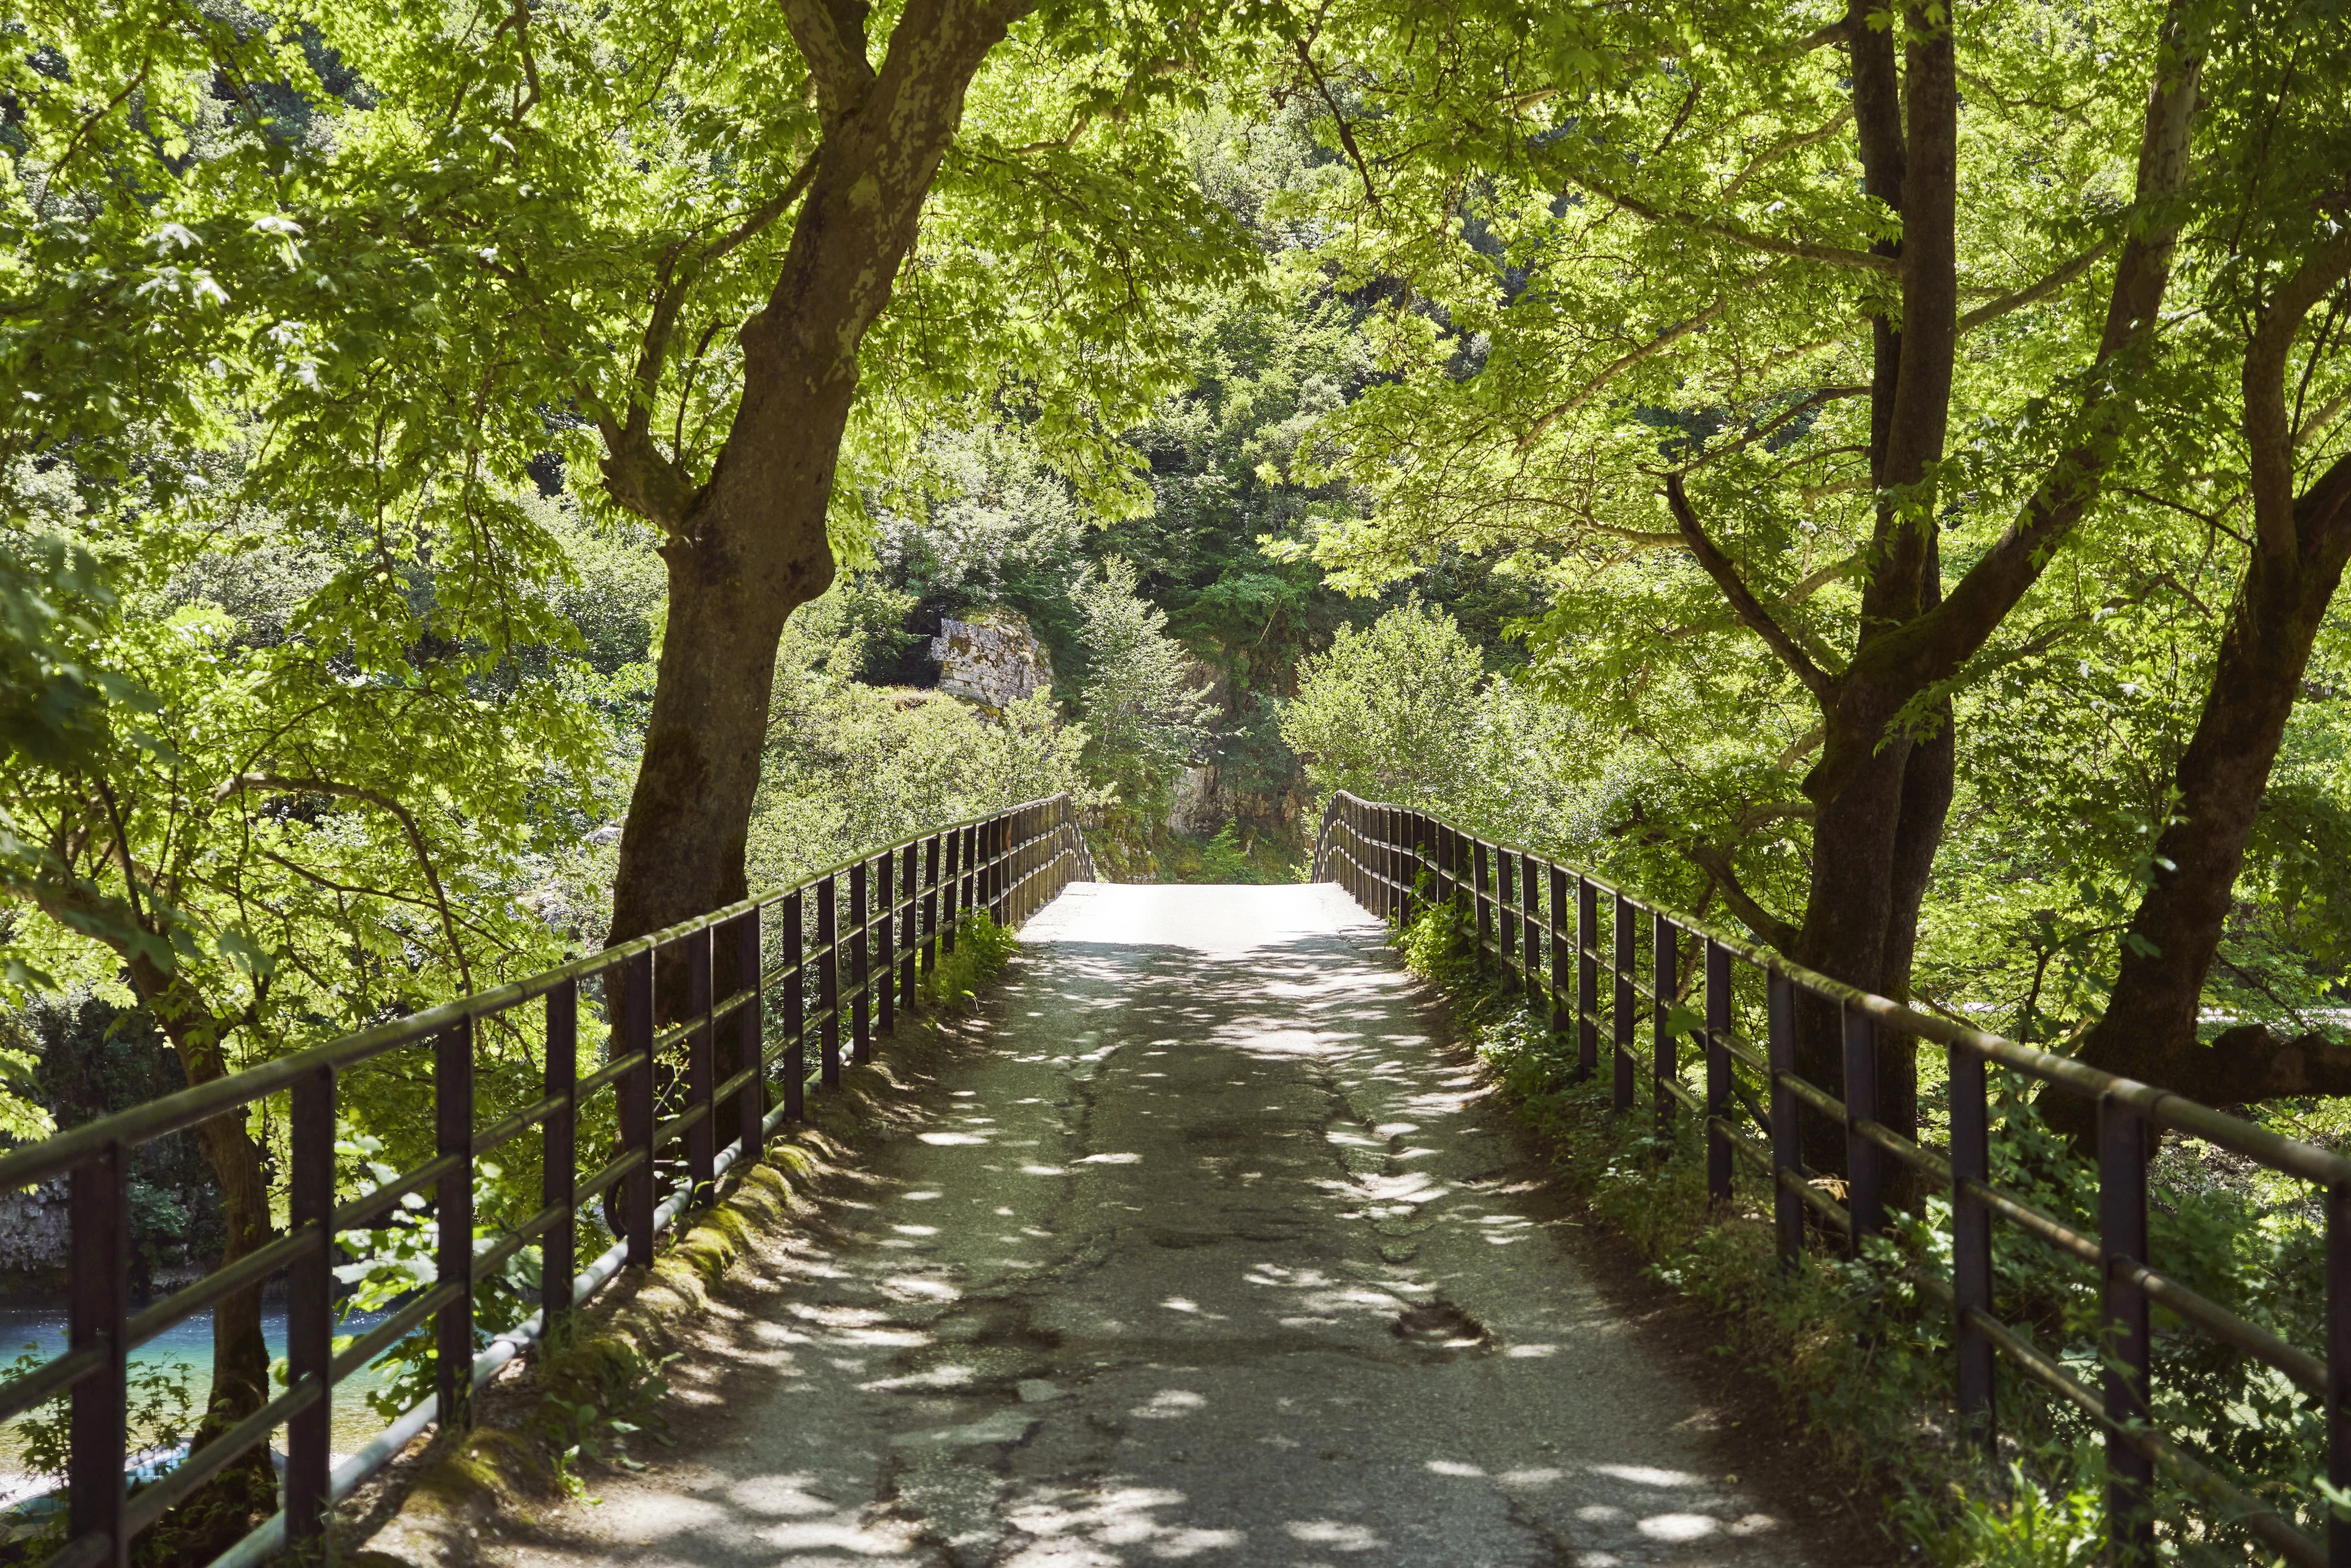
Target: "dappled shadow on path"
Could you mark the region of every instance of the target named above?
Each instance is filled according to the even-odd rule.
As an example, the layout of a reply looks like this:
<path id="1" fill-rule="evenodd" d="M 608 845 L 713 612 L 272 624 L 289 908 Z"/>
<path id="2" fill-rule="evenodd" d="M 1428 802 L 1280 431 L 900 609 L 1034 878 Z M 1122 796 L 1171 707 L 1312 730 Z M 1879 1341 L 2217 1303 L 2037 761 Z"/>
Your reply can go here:
<path id="1" fill-rule="evenodd" d="M 681 1447 L 646 1477 L 601 1480 L 601 1510 L 568 1510 L 504 1552 L 514 1560 L 676 1564 L 908 1563 L 1086 1565 L 1192 1561 L 1230 1563 L 1797 1563 L 1802 1553 L 1771 1510 L 1705 1465 L 1706 1400 L 1678 1372 L 1650 1362 L 1561 1241 L 1571 1223 L 1539 1187 L 1467 1057 L 1441 1043 L 1441 1014 L 1334 889 L 1081 889 L 1029 925 L 1027 950 L 967 1050 L 939 1075 L 919 1124 L 872 1155 L 866 1173 L 826 1202 L 821 1225 L 766 1255 L 762 1275 L 729 1291 L 708 1350 L 682 1370 Z"/>

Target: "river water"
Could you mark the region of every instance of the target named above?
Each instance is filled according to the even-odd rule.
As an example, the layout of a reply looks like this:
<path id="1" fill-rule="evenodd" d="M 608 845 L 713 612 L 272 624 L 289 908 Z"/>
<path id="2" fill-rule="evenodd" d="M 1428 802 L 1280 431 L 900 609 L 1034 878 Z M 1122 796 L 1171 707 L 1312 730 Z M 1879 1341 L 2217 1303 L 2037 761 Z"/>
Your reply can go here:
<path id="1" fill-rule="evenodd" d="M 190 1316 L 134 1350 L 131 1357 L 134 1376 L 141 1368 L 171 1368 L 185 1375 L 191 1408 L 200 1406 L 207 1392 L 212 1354 L 212 1313 L 207 1310 Z M 332 1390 L 332 1447 L 338 1458 L 355 1450 L 389 1425 L 368 1406 L 367 1396 L 390 1385 L 389 1368 L 381 1361 L 352 1374 Z M 67 1349 L 66 1315 L 62 1308 L 0 1308 L 0 1369 L 28 1352 L 47 1361 Z M 54 1479 L 26 1474 L 23 1466 L 25 1416 L 0 1427 L 0 1508 L 48 1489 Z M 273 1359 L 285 1355 L 287 1316 L 282 1303 L 263 1308 L 263 1331 Z M 338 1334 L 360 1334 L 382 1321 L 385 1313 L 354 1313 L 338 1322 Z M 282 1431 L 275 1443 L 283 1451 Z"/>

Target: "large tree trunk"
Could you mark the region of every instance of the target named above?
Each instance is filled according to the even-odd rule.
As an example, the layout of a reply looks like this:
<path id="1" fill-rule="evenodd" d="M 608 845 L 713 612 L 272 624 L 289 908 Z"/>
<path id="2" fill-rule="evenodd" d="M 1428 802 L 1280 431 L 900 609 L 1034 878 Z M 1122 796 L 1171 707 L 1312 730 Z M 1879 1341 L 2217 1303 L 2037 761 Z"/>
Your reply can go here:
<path id="1" fill-rule="evenodd" d="M 1949 22 L 1905 14 L 1912 36 L 1897 74 L 1891 32 L 1871 28 L 1859 4 L 1848 12 L 1845 40 L 1852 59 L 1857 141 L 1867 190 L 1903 214 L 1902 242 L 1888 248 L 1902 260 L 1900 328 L 1882 315 L 1875 320 L 1870 460 L 1878 498 L 1871 573 L 1865 583 L 1855 654 L 1941 601 L 1933 502 L 1919 492 L 1943 455 L 1957 338 L 1956 219 L 1958 138 L 1955 47 Z M 1938 796 L 1938 751 L 1918 757 L 1919 780 L 1910 779 L 1917 741 L 1908 735 L 1880 736 L 1861 765 L 1832 789 L 1816 792 L 1813 875 L 1794 958 L 1834 977 L 1869 990 L 1907 992 L 1917 910 L 1948 807 L 1948 780 Z M 1823 1087 L 1844 1082 L 1842 1020 L 1837 1008 L 1807 998 L 1796 1013 L 1798 1071 Z M 1916 1068 L 1911 1041 L 1898 1036 L 1881 1042 L 1876 1119 L 1906 1132 L 1917 1124 Z M 1802 1119 L 1806 1163 L 1820 1170 L 1844 1169 L 1844 1130 L 1814 1115 Z M 1833 729 L 1841 718 L 1834 701 L 1823 701 L 1823 721 Z"/>
<path id="2" fill-rule="evenodd" d="M 266 1443 L 235 1461 L 137 1540 L 138 1559 L 150 1563 L 204 1562 L 224 1551 L 277 1509 L 277 1479 Z M 262 1407 L 270 1396 L 270 1358 L 261 1322 L 261 1285 L 257 1283 L 225 1297 L 214 1307 L 212 1380 L 191 1447 L 198 1449 Z M 272 1207 L 260 1150 L 247 1133 L 242 1110 L 204 1121 L 197 1128 L 199 1145 L 220 1188 L 227 1238 L 219 1266 L 232 1264 L 273 1239 Z M 149 957 L 134 955 L 126 961 L 134 987 L 175 1049 L 190 1088 L 218 1080 L 227 1072 L 219 1042 L 225 1030 L 183 980 L 160 969 Z"/>
<path id="3" fill-rule="evenodd" d="M 2245 366 L 2246 430 L 2253 460 L 2255 538 L 2220 646 L 2199 721 L 2176 770 L 2177 807 L 2157 846 L 2151 881 L 2123 939 L 2113 998 L 2078 1054 L 2089 1065 L 2165 1087 L 2212 1104 L 2351 1089 L 2351 1051 L 2312 1034 L 2281 1045 L 2257 1025 L 2231 1030 L 2207 1048 L 2194 1038 L 2203 987 L 2220 939 L 2245 849 L 2316 637 L 2351 554 L 2351 455 L 2339 459 L 2297 499 L 2291 495 L 2292 435 L 2284 417 L 2283 378 L 2286 350 L 2307 308 L 2351 268 L 2351 238 L 2324 248 L 2279 289 L 2280 298 L 2254 335 Z M 2095 1130 L 2095 1107 L 2074 1095 L 2052 1092 L 2041 1101 L 2046 1120 L 2080 1144 Z"/>
<path id="4" fill-rule="evenodd" d="M 649 731 L 622 842 L 611 939 L 620 941 L 717 907 L 746 893 L 745 844 L 766 735 L 776 646 L 787 615 L 828 587 L 834 572 L 826 524 L 838 455 L 858 381 L 858 351 L 913 244 L 923 203 L 960 121 L 967 82 L 1026 5 L 914 0 L 902 16 L 879 73 L 867 63 L 862 8 L 787 0 L 786 12 L 817 88 L 824 134 L 777 284 L 765 308 L 741 329 L 746 390 L 709 481 L 679 507 L 680 487 L 638 420 L 609 431 L 605 481 L 614 497 L 664 526 L 671 594 Z"/>
<path id="5" fill-rule="evenodd" d="M 1957 674 L 2037 579 L 2055 545 L 2094 503 L 2116 446 L 2116 423 L 2129 397 L 2111 382 L 2095 382 L 2080 412 L 2080 433 L 2007 530 L 1944 595 L 1929 496 L 1919 491 L 1943 448 L 1957 333 L 1955 275 L 1956 85 L 1949 35 L 1906 18 L 1905 143 L 1901 149 L 1903 321 L 1887 384 L 1888 333 L 1881 323 L 1873 397 L 1872 466 L 1881 492 L 1879 524 L 1854 659 L 1839 675 L 1811 677 L 1823 714 L 1823 750 L 1803 788 L 1816 803 L 1812 888 L 1792 957 L 1849 985 L 1907 998 L 1917 914 L 1949 804 L 1955 753 L 1948 713 L 1932 734 L 1897 733 L 1896 715 L 1921 693 Z M 2182 180 L 2201 62 L 2178 48 L 2175 16 L 2163 39 L 2143 125 L 2136 193 L 2142 211 L 2153 211 Z M 2103 366 L 2147 342 L 2168 280 L 2175 228 L 2152 225 L 2133 230 L 2121 247 L 2096 360 Z M 1886 93 L 1891 70 L 1853 35 L 1857 125 L 1871 181 L 1891 164 L 1886 109 L 1864 101 Z M 1834 1007 L 1798 1009 L 1798 1069 L 1824 1088 L 1844 1083 L 1842 1024 Z M 1879 1041 L 1879 1121 L 1907 1131 L 1917 1124 L 1915 1041 L 1896 1036 Z M 1806 1164 L 1827 1172 L 1844 1168 L 1843 1128 L 1818 1117 L 1804 1117 L 1801 1142 Z"/>

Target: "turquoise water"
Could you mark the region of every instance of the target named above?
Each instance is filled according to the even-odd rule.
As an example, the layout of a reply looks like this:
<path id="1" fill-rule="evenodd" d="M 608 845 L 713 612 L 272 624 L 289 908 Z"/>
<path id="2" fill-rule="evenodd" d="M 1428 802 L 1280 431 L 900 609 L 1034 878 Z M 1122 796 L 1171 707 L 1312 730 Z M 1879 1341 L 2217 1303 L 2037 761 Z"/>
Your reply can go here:
<path id="1" fill-rule="evenodd" d="M 186 1373 L 191 1404 L 201 1404 L 208 1388 L 212 1350 L 212 1315 L 209 1308 L 180 1322 L 131 1353 L 132 1367 L 173 1366 Z M 338 1454 L 354 1450 L 387 1426 L 367 1405 L 367 1395 L 390 1384 L 387 1367 L 381 1361 L 352 1374 L 333 1389 L 332 1441 Z M 0 1309 L 0 1368 L 30 1349 L 46 1359 L 66 1350 L 66 1317 L 62 1309 Z M 262 1326 L 273 1359 L 286 1354 L 286 1312 L 281 1304 L 264 1307 Z M 0 1470 L 13 1469 L 21 1441 L 14 1422 L 0 1429 Z M 381 1322 L 386 1313 L 353 1313 L 338 1322 L 338 1334 L 358 1334 Z M 14 1477 L 0 1476 L 0 1490 Z"/>

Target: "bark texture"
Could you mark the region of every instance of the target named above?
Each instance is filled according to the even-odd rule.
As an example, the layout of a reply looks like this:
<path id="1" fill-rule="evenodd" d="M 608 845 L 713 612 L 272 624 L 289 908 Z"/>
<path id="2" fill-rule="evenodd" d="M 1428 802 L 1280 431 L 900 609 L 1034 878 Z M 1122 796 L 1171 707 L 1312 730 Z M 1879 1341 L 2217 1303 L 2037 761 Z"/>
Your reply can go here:
<path id="1" fill-rule="evenodd" d="M 2313 1034 L 2281 1043 L 2258 1026 L 2234 1028 L 2206 1047 L 2194 1039 L 2200 997 L 2220 943 L 2243 855 L 2320 628 L 2351 555 L 2351 455 L 2336 460 L 2298 497 L 2293 494 L 2293 432 L 2286 413 L 2284 384 L 2288 350 L 2308 312 L 2351 271 L 2351 235 L 2317 248 L 2278 289 L 2249 340 L 2242 376 L 2255 533 L 2197 727 L 2175 770 L 2177 806 L 2157 845 L 2153 875 L 2121 946 L 2116 985 L 2107 1010 L 2084 1040 L 2080 1058 L 2091 1065 L 2220 1105 L 2351 1088 L 2351 1051 Z M 2050 1095 L 2043 1102 L 2046 1119 L 2079 1142 L 2095 1127 L 2095 1107 L 2072 1096 Z"/>
<path id="2" fill-rule="evenodd" d="M 746 894 L 745 846 L 767 727 L 777 644 L 787 615 L 830 586 L 834 568 L 826 524 L 839 449 L 857 385 L 859 350 L 914 243 L 922 205 L 958 126 L 970 78 L 1027 5 L 915 0 L 902 14 L 879 71 L 869 65 L 862 6 L 786 0 L 786 15 L 812 73 L 823 131 L 778 279 L 765 308 L 741 329 L 745 392 L 708 482 L 693 490 L 650 436 L 650 393 L 624 423 L 606 426 L 605 483 L 614 497 L 664 526 L 671 598 L 646 744 L 622 841 L 611 940 L 623 940 L 723 905 Z"/>
<path id="3" fill-rule="evenodd" d="M 1823 750 L 1803 788 L 1815 806 L 1812 884 L 1790 956 L 1834 978 L 1896 998 L 1907 998 L 1919 909 L 1950 804 L 1957 748 L 1947 702 L 1917 722 L 1899 720 L 1904 709 L 1961 670 L 2039 576 L 2053 546 L 2094 504 L 2116 450 L 2127 357 L 2145 351 L 2169 276 L 2175 229 L 2163 209 L 2183 177 L 2200 62 L 2179 48 L 2168 26 L 2141 126 L 2135 225 L 2120 248 L 2095 364 L 2110 373 L 2094 380 L 2077 413 L 2077 436 L 2006 531 L 1947 593 L 1942 582 L 1932 479 L 1944 450 L 1959 319 L 1957 309 L 1958 91 L 1954 45 L 1948 22 L 1917 6 L 1901 13 L 1902 58 L 1897 68 L 1892 31 L 1871 29 L 1858 3 L 1844 22 L 1865 187 L 1903 215 L 1898 258 L 1899 319 L 1882 311 L 1875 323 L 1870 457 L 1879 507 L 1853 657 L 1844 671 L 1826 674 L 1802 658 L 1759 605 L 1731 591 L 1729 568 L 1693 548 L 1748 622 L 1788 660 L 1822 705 Z M 1844 1083 L 1842 1023 L 1833 1007 L 1802 1004 L 1796 1016 L 1798 1069 L 1823 1087 Z M 1915 1041 L 1897 1036 L 1879 1041 L 1879 1120 L 1907 1133 L 1917 1127 Z M 1844 1129 L 1807 1116 L 1802 1138 L 1805 1163 L 1826 1172 L 1844 1169 Z M 1697 528 L 1677 485 L 1668 488 L 1686 537 Z"/>

